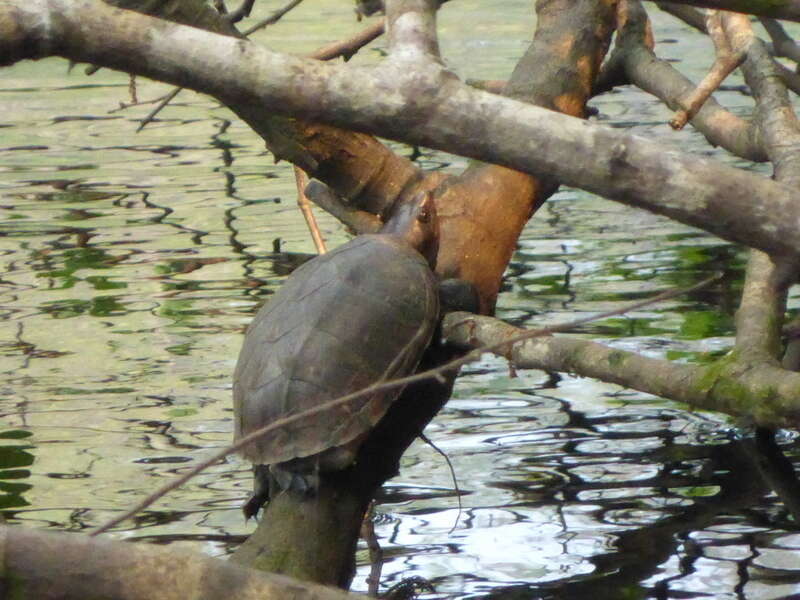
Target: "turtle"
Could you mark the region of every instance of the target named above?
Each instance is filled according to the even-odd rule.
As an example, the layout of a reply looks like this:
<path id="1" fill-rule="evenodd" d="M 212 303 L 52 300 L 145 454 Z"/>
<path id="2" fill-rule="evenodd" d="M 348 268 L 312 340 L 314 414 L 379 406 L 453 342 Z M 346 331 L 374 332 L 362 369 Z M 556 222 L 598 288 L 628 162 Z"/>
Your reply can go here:
<path id="1" fill-rule="evenodd" d="M 296 269 L 269 301 L 262 306 L 247 329 L 234 374 L 233 389 L 236 441 L 267 424 L 309 410 L 380 381 L 401 377 L 414 372 L 439 323 L 438 283 L 433 271 L 438 245 L 438 226 L 432 194 L 423 194 L 400 206 L 377 234 L 362 234 L 330 252 L 318 256 Z M 299 417 L 271 431 L 241 449 L 240 454 L 254 464 L 255 492 L 243 507 L 246 518 L 256 515 L 271 494 L 288 489 L 313 494 L 321 473 L 346 469 L 355 461 L 358 448 L 403 390 L 397 387 Z"/>

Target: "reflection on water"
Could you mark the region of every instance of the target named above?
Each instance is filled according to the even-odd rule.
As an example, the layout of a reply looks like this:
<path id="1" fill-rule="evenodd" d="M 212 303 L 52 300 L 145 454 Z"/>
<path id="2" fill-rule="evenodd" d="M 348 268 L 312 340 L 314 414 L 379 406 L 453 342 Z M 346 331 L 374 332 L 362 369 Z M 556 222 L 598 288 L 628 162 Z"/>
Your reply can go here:
<path id="1" fill-rule="evenodd" d="M 244 329 L 256 308 L 313 249 L 294 205 L 294 181 L 286 165 L 274 165 L 255 136 L 210 101 L 187 93 L 142 134 L 132 134 L 143 112 L 107 112 L 126 98 L 128 78 L 100 71 L 90 88 L 78 72 L 67 77 L 61 61 L 16 66 L 0 91 L 4 137 L 0 151 L 0 262 L 0 372 L 0 507 L 14 524 L 80 531 L 97 525 L 231 440 L 230 378 Z M 512 379 L 503 361 L 489 357 L 465 369 L 454 398 L 428 429 L 428 436 L 453 459 L 465 505 L 456 530 L 457 502 L 447 466 L 436 452 L 420 442 L 406 454 L 401 475 L 385 487 L 376 527 L 385 551 L 385 585 L 416 574 L 431 579 L 440 594 L 451 597 L 556 598 L 779 598 L 800 591 L 800 570 L 795 559 L 800 543 L 782 507 L 766 489 L 726 419 L 590 380 L 527 371 Z M 697 293 L 584 326 L 576 333 L 653 356 L 701 362 L 726 351 L 731 342 L 732 316 L 741 282 L 743 255 L 734 248 L 684 227 L 566 188 L 547 204 L 526 231 L 507 275 L 498 315 L 518 325 L 539 326 L 609 310 L 677 286 L 688 286 L 721 272 L 720 282 Z M 250 486 L 249 466 L 231 457 L 114 531 L 121 538 L 186 545 L 217 556 L 231 551 L 249 531 L 238 509 Z M 513 37 L 487 26 L 470 33 L 488 44 L 507 45 L 505 58 L 481 63 L 448 38 L 443 45 L 468 76 L 492 76 L 510 70 L 527 26 L 522 20 Z M 631 100 L 639 129 L 669 136 L 659 106 L 628 91 L 597 100 L 602 120 L 628 123 Z M 425 151 L 417 162 L 458 172 L 463 160 Z M 338 224 L 322 216 L 322 228 L 333 246 L 346 238 Z M 140 97 L 156 97 L 165 87 L 140 81 Z M 356 589 L 364 589 L 369 560 L 363 549 Z M 799 451 L 793 436 L 780 440 L 795 461 Z M 451 35 L 453 14 L 445 11 L 443 27 Z M 528 3 L 511 3 L 521 16 Z M 681 139 L 702 148 L 687 132 Z"/>

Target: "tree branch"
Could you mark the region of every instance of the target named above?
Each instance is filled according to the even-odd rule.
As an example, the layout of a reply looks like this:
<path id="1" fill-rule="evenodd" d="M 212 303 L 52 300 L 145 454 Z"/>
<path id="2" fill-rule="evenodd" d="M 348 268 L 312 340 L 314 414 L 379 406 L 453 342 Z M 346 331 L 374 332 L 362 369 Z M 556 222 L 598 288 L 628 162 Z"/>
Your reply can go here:
<path id="1" fill-rule="evenodd" d="M 696 87 L 682 103 L 684 107 L 678 111 L 669 124 L 675 129 L 682 129 L 688 120 L 694 117 L 711 95 L 718 88 L 728 75 L 740 65 L 744 59 L 746 48 L 744 43 L 736 43 L 741 41 L 741 36 L 729 35 L 725 24 L 733 19 L 738 19 L 746 21 L 746 17 L 732 13 L 725 13 L 725 17 L 717 10 L 707 16 L 706 27 L 715 47 L 715 59 L 709 71 Z"/>
<path id="2" fill-rule="evenodd" d="M 752 0 L 670 0 L 671 4 L 680 4 L 725 11 L 738 12 L 766 17 L 796 21 L 800 21 L 800 0 L 786 0 L 761 2 Z"/>
<path id="3" fill-rule="evenodd" d="M 395 60 L 400 59 L 410 61 L 432 61 L 440 62 L 440 54 L 436 29 L 436 11 L 439 4 L 438 0 L 386 0 L 386 19 L 388 28 L 390 57 Z"/>
<path id="4" fill-rule="evenodd" d="M 524 331 L 496 319 L 462 313 L 449 313 L 444 319 L 443 334 L 448 342 L 473 348 L 494 345 L 504 350 L 495 352 L 509 359 L 516 368 L 564 372 L 593 378 L 686 403 L 698 408 L 721 412 L 745 418 L 759 425 L 797 427 L 800 423 L 800 375 L 771 365 L 744 366 L 735 351 L 711 366 L 699 366 L 646 357 L 591 341 L 563 336 L 535 337 L 512 345 L 503 343 L 511 338 L 524 335 Z"/>
<path id="5" fill-rule="evenodd" d="M 662 100 L 670 108 L 678 111 L 695 89 L 695 85 L 668 62 L 658 58 L 646 42 L 646 16 L 639 1 L 628 0 L 628 17 L 618 36 L 614 54 L 619 54 L 627 78 L 632 84 Z M 757 162 L 763 162 L 768 159 L 760 139 L 760 130 L 751 123 L 725 109 L 711 96 L 691 119 L 691 124 L 714 146 L 719 146 L 740 157 Z M 696 12 L 694 8 L 687 9 Z"/>
<path id="6" fill-rule="evenodd" d="M 753 91 L 756 102 L 756 121 L 760 127 L 768 154 L 775 167 L 775 178 L 796 188 L 800 183 L 800 127 L 787 93 L 777 73 L 774 62 L 767 51 L 763 42 L 754 36 L 749 23 L 737 20 L 738 36 L 750 38 L 747 44 L 747 59 L 742 67 L 746 81 Z M 736 346 L 743 358 L 752 362 L 776 363 L 781 347 L 781 329 L 785 313 L 788 287 L 797 280 L 797 265 L 753 251 L 749 258 L 741 304 L 736 317 L 737 331 Z M 798 345 L 797 339 L 789 341 L 789 347 Z M 786 354 L 794 354 L 797 348 L 793 348 Z"/>
<path id="7" fill-rule="evenodd" d="M 171 547 L 115 541 L 70 533 L 56 533 L 0 525 L 0 593 L 5 592 L 2 598 L 29 598 L 39 600 L 96 600 L 112 598 L 116 600 L 226 600 L 233 598 L 240 600 L 343 600 L 353 597 L 338 590 L 295 580 L 282 576 L 262 573 L 203 555 L 177 551 Z"/>
<path id="8" fill-rule="evenodd" d="M 761 18 L 760 21 L 766 31 L 771 38 L 775 56 L 788 58 L 796 63 L 800 61 L 800 47 L 786 32 L 782 25 L 777 20 L 766 18 Z"/>
<path id="9" fill-rule="evenodd" d="M 251 106 L 367 132 L 482 159 L 546 177 L 664 215 L 771 254 L 795 256 L 800 248 L 800 193 L 797 189 L 684 152 L 664 150 L 663 145 L 467 87 L 440 68 L 421 69 L 413 73 L 388 63 L 375 71 L 320 63 L 275 53 L 249 42 L 220 36 L 131 13 L 122 13 L 94 0 L 39 0 L 33 4 L 21 1 L 3 4 L 0 21 L 0 64 L 9 64 L 17 60 L 54 54 L 121 69 L 206 92 L 230 105 Z"/>

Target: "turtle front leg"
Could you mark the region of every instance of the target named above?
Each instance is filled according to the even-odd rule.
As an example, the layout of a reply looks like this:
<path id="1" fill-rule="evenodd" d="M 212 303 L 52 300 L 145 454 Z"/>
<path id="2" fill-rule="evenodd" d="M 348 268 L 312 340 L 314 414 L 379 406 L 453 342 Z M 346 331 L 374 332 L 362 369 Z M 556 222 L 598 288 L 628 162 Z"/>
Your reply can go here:
<path id="1" fill-rule="evenodd" d="M 464 311 L 478 314 L 480 311 L 480 299 L 475 286 L 466 280 L 454 278 L 449 278 L 439 282 L 438 290 L 440 306 L 440 314 L 443 315 L 449 312 Z"/>
<path id="2" fill-rule="evenodd" d="M 258 512 L 265 503 L 269 501 L 270 495 L 269 491 L 270 487 L 269 465 L 253 465 L 254 485 L 254 492 L 242 508 L 246 521 L 252 517 L 255 518 Z"/>

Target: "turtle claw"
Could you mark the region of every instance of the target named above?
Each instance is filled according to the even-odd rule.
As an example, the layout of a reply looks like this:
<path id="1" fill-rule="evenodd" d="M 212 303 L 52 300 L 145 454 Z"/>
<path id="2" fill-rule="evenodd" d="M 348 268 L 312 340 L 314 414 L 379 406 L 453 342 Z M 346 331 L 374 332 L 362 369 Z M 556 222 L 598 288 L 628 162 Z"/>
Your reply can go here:
<path id="1" fill-rule="evenodd" d="M 251 517 L 258 521 L 258 513 L 262 506 L 267 502 L 269 498 L 254 494 L 250 498 L 243 506 L 242 509 L 246 523 Z"/>

